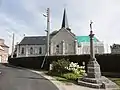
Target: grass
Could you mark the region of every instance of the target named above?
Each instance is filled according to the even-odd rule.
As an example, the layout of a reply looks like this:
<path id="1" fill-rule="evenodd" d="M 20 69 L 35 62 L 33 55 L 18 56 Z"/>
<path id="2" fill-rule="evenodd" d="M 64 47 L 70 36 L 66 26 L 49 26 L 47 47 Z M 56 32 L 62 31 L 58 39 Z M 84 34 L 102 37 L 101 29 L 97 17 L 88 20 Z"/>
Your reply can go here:
<path id="1" fill-rule="evenodd" d="M 68 85 L 71 85 L 72 83 L 77 84 L 77 82 L 73 80 L 69 80 L 65 78 L 57 76 L 53 76 L 56 80 Z"/>
<path id="2" fill-rule="evenodd" d="M 108 78 L 114 82 L 120 87 L 120 78 Z"/>
<path id="3" fill-rule="evenodd" d="M 76 84 L 77 84 L 77 78 L 80 78 L 82 76 L 76 76 L 75 74 L 71 73 L 61 74 L 61 75 L 57 73 L 46 73 L 46 74 L 51 76 L 55 78 L 56 80 L 66 84 L 70 84 L 69 85 L 73 83 Z M 71 75 L 72 75 L 72 76 L 71 77 Z"/>

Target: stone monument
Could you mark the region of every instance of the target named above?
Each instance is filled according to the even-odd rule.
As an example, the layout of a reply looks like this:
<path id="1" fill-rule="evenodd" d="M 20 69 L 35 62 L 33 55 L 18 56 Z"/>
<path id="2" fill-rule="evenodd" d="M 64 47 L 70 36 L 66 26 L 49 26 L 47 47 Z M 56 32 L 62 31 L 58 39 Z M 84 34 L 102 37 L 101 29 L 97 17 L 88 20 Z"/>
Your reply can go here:
<path id="1" fill-rule="evenodd" d="M 93 23 L 91 20 L 90 25 L 90 36 L 89 34 L 90 40 L 90 59 L 87 65 L 87 71 L 86 76 L 85 74 L 82 78 L 78 79 L 78 84 L 89 87 L 94 88 L 98 88 L 98 89 L 102 88 L 107 89 L 108 87 L 109 90 L 118 88 L 118 87 L 115 83 L 111 81 L 107 78 L 103 76 L 101 76 L 101 73 L 100 66 L 97 61 L 95 57 L 94 48 L 93 39 L 94 35 L 92 29 L 92 23 Z"/>

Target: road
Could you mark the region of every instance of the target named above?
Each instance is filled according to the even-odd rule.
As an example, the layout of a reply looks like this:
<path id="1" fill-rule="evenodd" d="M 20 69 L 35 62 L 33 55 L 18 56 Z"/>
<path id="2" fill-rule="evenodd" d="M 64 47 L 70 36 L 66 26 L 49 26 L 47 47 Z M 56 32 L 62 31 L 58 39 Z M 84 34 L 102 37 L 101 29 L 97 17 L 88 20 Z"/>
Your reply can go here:
<path id="1" fill-rule="evenodd" d="M 11 67 L 4 65 L 0 64 L 0 73 L 1 71 L 0 78 L 0 90 L 59 90 L 55 85 L 51 83 L 51 82 L 40 75 L 37 74 L 24 69 L 14 68 L 16 67 Z"/>

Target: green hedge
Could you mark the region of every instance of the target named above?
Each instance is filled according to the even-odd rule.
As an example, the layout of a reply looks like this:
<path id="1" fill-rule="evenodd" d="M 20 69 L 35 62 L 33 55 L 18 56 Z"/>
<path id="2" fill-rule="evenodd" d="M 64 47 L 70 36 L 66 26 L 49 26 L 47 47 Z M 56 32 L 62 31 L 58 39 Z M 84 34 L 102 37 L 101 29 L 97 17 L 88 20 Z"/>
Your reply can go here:
<path id="1" fill-rule="evenodd" d="M 40 69 L 41 66 L 44 58 L 44 56 L 40 56 L 42 57 L 27 57 L 13 58 L 9 58 L 8 61 L 10 64 L 17 66 L 21 66 L 22 67 L 36 69 Z M 45 60 L 45 64 L 43 68 L 48 69 L 49 65 L 48 67 L 49 63 L 46 61 Z"/>
<path id="2" fill-rule="evenodd" d="M 100 65 L 102 73 L 103 72 L 118 72 L 116 73 L 120 72 L 120 54 L 103 54 L 101 55 L 96 55 L 96 58 L 97 60 Z M 37 57 L 30 57 L 14 58 L 9 58 L 8 62 L 14 65 L 23 66 L 23 67 L 32 68 L 40 68 L 41 65 L 43 61 L 44 57 L 45 56 L 41 56 Z M 87 63 L 85 64 L 86 66 L 88 62 L 90 57 L 89 55 L 68 55 L 66 56 L 51 56 L 47 57 L 47 59 L 44 66 L 44 69 L 48 69 L 49 65 L 49 63 L 51 63 L 53 61 L 64 58 L 67 59 L 68 59 L 72 62 L 76 62 L 80 64 L 78 65 L 82 65 L 82 61 L 83 62 Z"/>

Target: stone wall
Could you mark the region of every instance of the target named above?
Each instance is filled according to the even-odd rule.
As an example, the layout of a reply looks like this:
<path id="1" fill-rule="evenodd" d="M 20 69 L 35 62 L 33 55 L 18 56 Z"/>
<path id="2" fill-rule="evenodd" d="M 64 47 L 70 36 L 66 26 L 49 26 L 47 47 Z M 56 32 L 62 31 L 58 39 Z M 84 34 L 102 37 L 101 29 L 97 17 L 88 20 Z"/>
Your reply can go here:
<path id="1" fill-rule="evenodd" d="M 75 54 L 75 48 L 74 50 L 75 45 L 74 41 L 75 41 L 74 35 L 73 37 L 71 33 L 70 35 L 70 32 L 63 28 L 64 29 L 62 29 L 54 36 L 53 37 L 51 40 L 51 55 L 60 55 L 58 54 L 62 55 L 62 42 L 64 39 L 64 46 L 65 44 L 64 48 L 66 56 L 68 54 Z M 56 49 L 57 51 L 57 45 L 59 45 L 59 53 L 57 53 Z"/>

